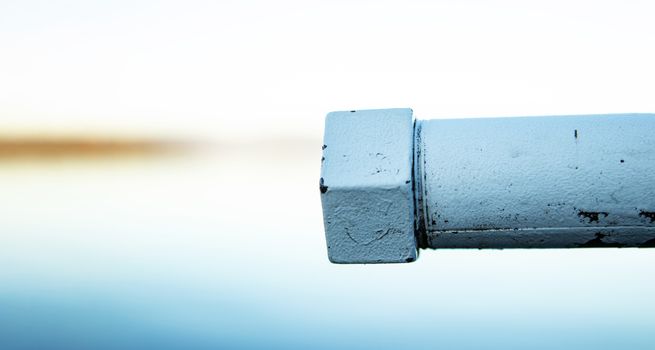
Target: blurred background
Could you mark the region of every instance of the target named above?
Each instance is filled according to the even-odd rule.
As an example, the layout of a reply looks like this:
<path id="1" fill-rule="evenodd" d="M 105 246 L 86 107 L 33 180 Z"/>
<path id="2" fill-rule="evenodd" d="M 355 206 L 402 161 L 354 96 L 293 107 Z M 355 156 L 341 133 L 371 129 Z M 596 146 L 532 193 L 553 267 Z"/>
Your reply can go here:
<path id="1" fill-rule="evenodd" d="M 327 260 L 318 187 L 324 114 L 333 110 L 412 107 L 417 118 L 440 118 L 638 112 L 655 112 L 655 37 L 654 4 L 649 1 L 473 1 L 290 1 L 223 0 L 219 1 L 72 1 L 0 0 L 0 349 L 233 349 L 270 348 L 477 349 L 482 348 L 655 349 L 654 249 L 544 250 L 424 250 L 416 264 L 335 266 Z"/>

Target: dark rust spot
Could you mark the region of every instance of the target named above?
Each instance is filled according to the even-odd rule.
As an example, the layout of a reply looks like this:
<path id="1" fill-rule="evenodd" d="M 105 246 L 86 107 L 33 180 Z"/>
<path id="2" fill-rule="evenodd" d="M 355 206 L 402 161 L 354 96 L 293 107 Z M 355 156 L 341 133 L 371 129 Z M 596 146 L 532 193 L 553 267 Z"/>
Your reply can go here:
<path id="1" fill-rule="evenodd" d="M 655 247 L 655 238 L 648 240 L 644 242 L 639 245 L 640 248 L 650 248 Z"/>
<path id="2" fill-rule="evenodd" d="M 588 223 L 596 222 L 598 223 L 601 216 L 603 217 L 607 217 L 609 213 L 605 212 L 596 212 L 586 211 L 580 210 L 577 215 L 584 219 L 589 219 Z"/>
<path id="3" fill-rule="evenodd" d="M 577 139 L 578 137 L 578 132 L 576 128 L 574 131 L 574 138 Z"/>
<path id="4" fill-rule="evenodd" d="M 618 248 L 626 246 L 626 244 L 624 244 L 616 242 L 604 242 L 602 239 L 608 235 L 598 232 L 595 234 L 595 238 L 590 240 L 585 243 L 581 244 L 578 244 L 578 247 L 616 247 Z"/>
<path id="5" fill-rule="evenodd" d="M 320 192 L 323 194 L 327 192 L 328 190 L 328 186 L 324 185 L 324 179 L 322 178 L 320 178 L 319 184 Z"/>
<path id="6" fill-rule="evenodd" d="M 650 223 L 651 223 L 655 222 L 655 212 L 649 211 L 642 211 L 644 210 L 640 211 L 639 216 L 650 219 Z"/>
<path id="7" fill-rule="evenodd" d="M 327 145 L 323 145 L 322 147 L 322 151 L 323 150 L 327 148 Z"/>

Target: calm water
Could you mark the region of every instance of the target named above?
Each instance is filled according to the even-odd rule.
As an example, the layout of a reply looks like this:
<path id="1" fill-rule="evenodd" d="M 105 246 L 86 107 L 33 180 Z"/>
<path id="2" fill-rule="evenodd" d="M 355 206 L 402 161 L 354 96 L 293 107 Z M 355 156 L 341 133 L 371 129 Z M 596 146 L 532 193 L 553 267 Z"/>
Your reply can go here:
<path id="1" fill-rule="evenodd" d="M 381 349 L 466 348 L 596 349 L 655 348 L 655 313 L 652 268 L 655 264 L 655 250 L 623 249 L 585 250 L 424 251 L 416 264 L 347 266 L 329 264 L 326 255 L 317 182 L 320 160 L 320 141 L 288 141 L 235 146 L 216 146 L 203 152 L 167 158 L 133 158 L 126 160 L 35 160 L 2 162 L 0 176 L 2 220 L 0 227 L 0 349 L 127 349 L 333 348 Z"/>

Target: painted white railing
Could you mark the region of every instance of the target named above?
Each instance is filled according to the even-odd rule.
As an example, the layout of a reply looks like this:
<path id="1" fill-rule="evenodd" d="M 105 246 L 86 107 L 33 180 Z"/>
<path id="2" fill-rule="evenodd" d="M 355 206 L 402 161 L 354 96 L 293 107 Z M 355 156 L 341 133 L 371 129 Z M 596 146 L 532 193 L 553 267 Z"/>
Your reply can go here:
<path id="1" fill-rule="evenodd" d="M 438 120 L 414 120 L 410 108 L 336 112 L 327 114 L 320 186 L 329 259 L 336 263 L 374 263 L 415 261 L 418 248 L 564 248 L 587 247 L 655 247 L 655 114 L 630 114 Z"/>

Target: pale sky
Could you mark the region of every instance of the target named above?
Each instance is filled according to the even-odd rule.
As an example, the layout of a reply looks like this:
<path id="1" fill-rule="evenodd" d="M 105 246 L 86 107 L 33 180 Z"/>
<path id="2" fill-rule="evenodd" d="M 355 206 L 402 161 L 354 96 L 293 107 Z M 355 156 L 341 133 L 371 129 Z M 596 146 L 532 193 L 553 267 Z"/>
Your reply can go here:
<path id="1" fill-rule="evenodd" d="M 15 132 L 54 131 L 109 131 L 207 135 L 226 139 L 290 136 L 321 137 L 324 115 L 331 110 L 402 107 L 412 107 L 419 118 L 428 118 L 630 112 L 655 112 L 653 85 L 655 78 L 655 6 L 652 1 L 174 1 L 5 1 L 0 2 L 0 130 Z"/>

